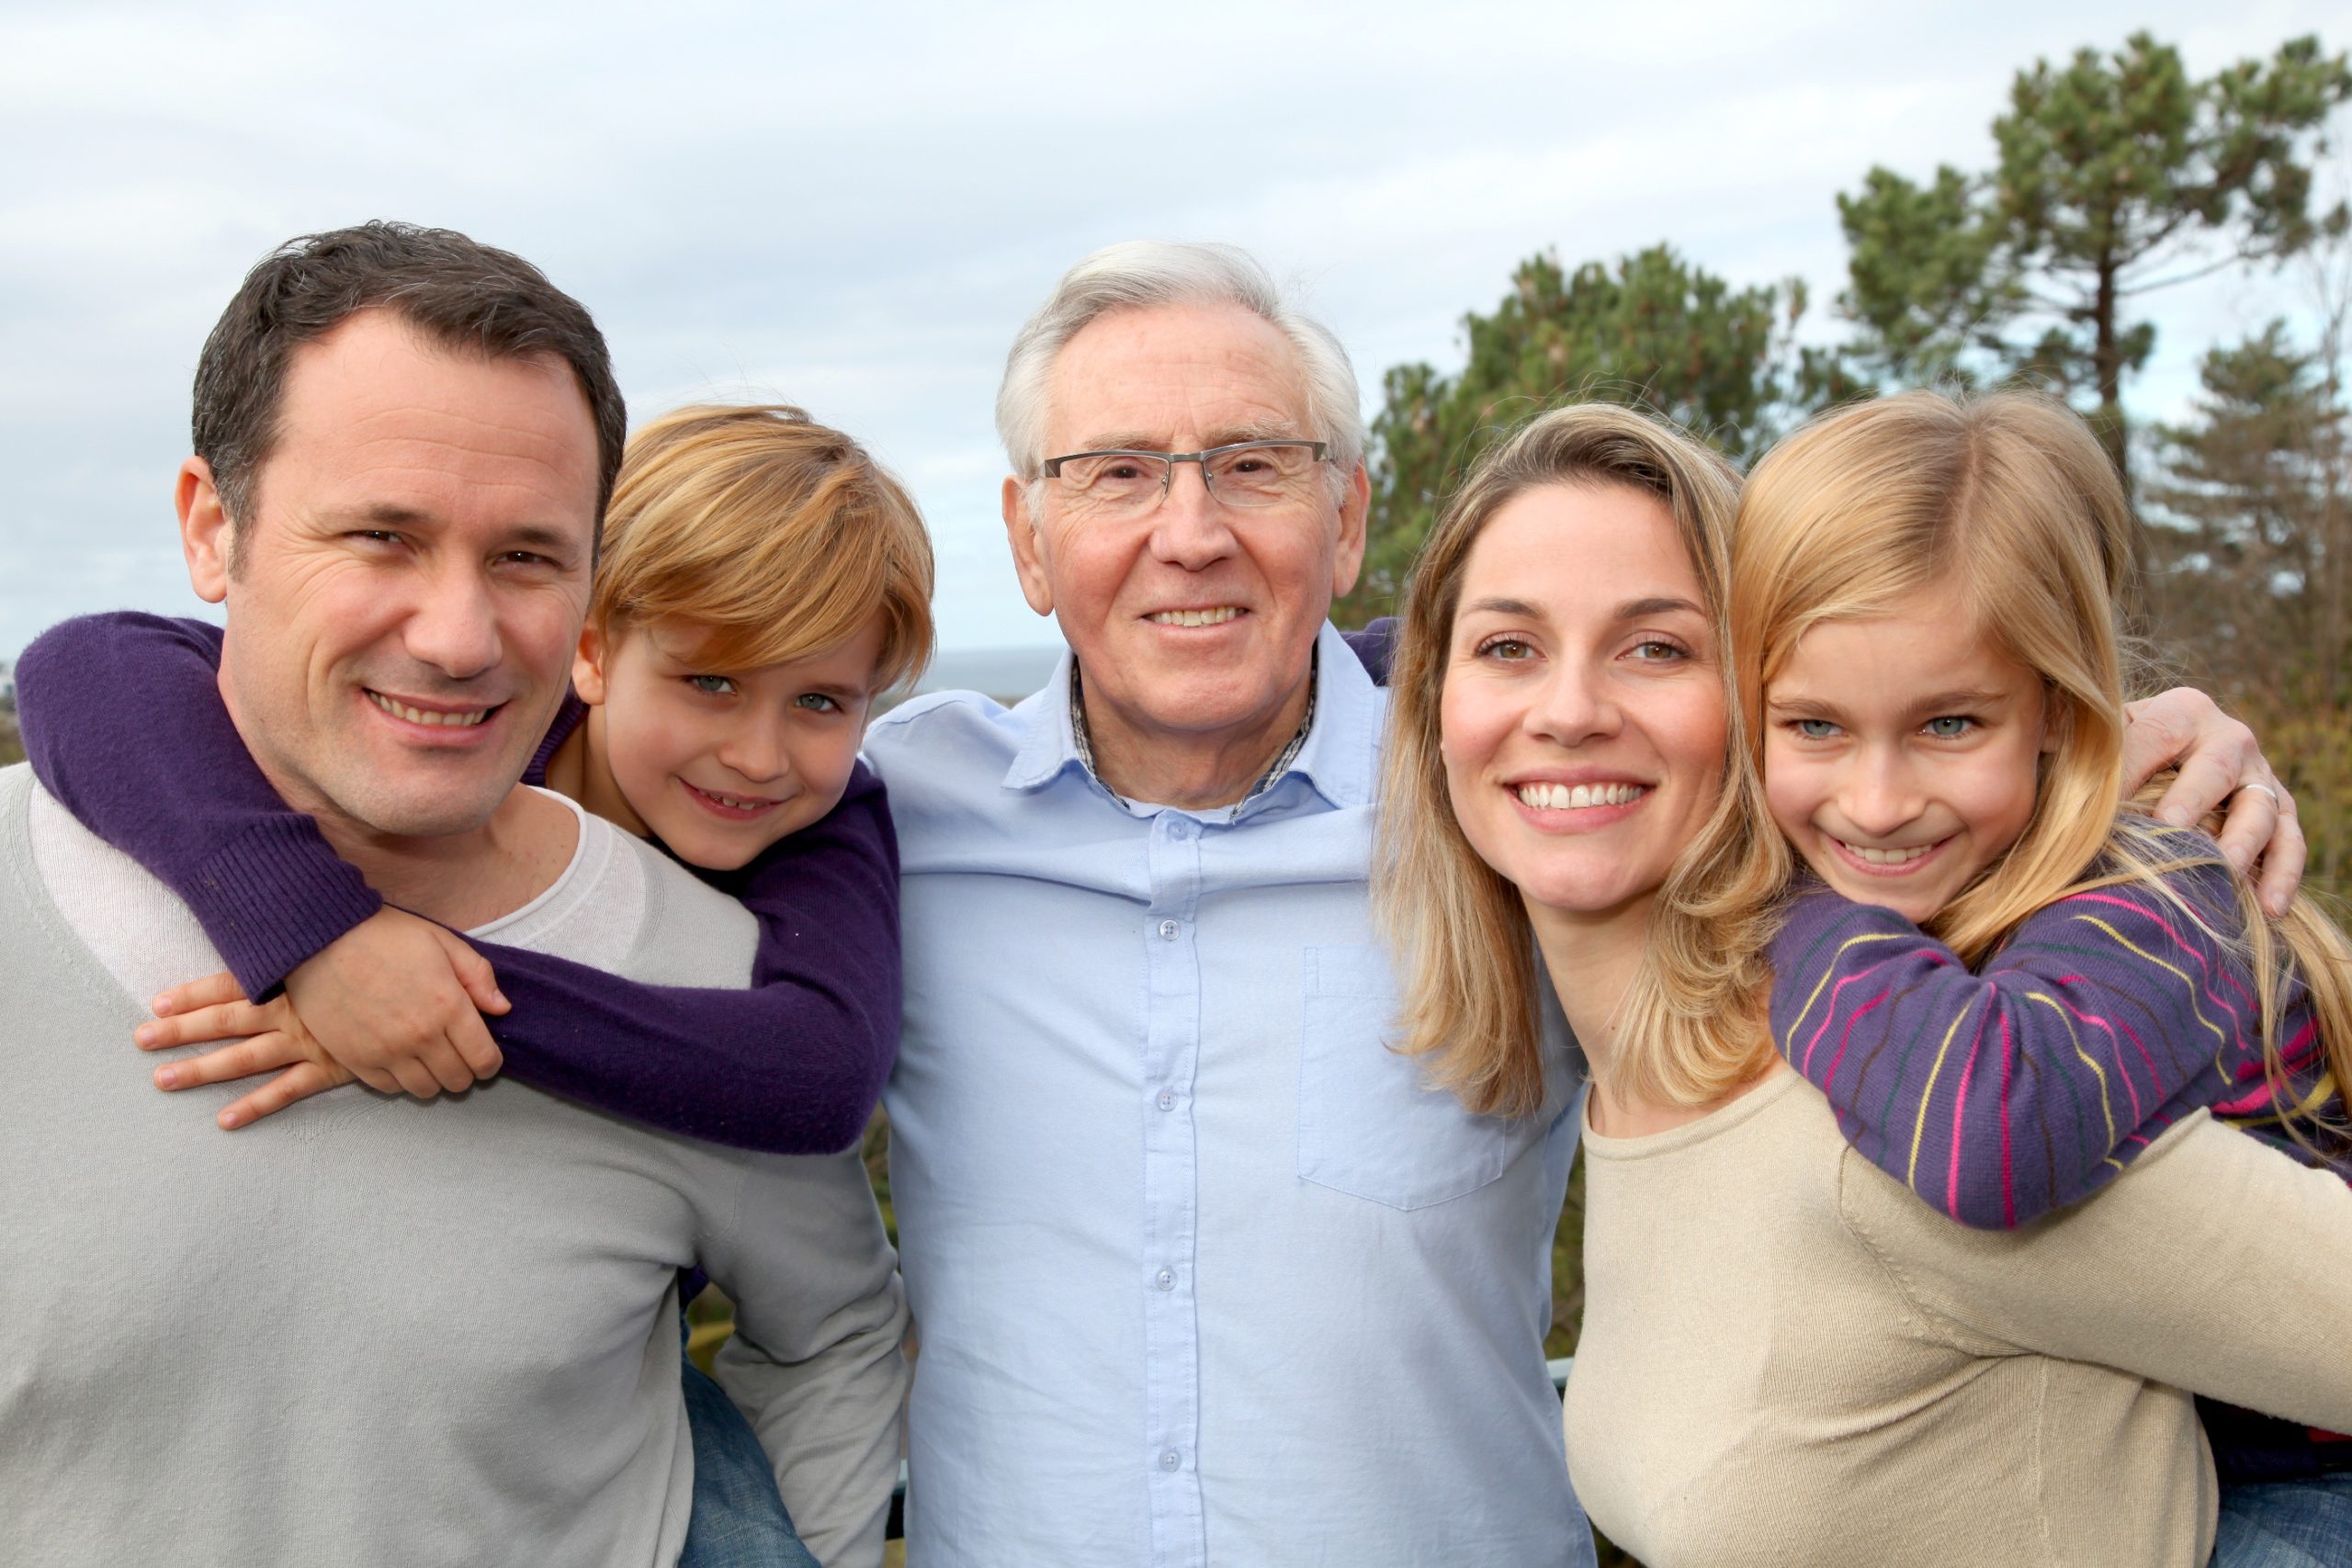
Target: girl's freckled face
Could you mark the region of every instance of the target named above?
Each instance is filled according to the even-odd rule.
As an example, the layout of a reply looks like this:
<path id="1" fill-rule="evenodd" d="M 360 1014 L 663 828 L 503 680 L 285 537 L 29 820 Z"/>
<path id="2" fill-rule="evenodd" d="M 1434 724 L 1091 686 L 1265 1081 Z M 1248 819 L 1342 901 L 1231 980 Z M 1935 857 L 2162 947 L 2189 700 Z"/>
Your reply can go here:
<path id="1" fill-rule="evenodd" d="M 2040 677 L 1996 650 L 1952 606 L 1964 601 L 1947 586 L 1930 586 L 1891 607 L 1884 616 L 1824 622 L 1806 630 L 1786 656 L 1766 692 L 1765 791 L 1775 823 L 1817 875 L 1849 898 L 1889 908 L 1923 925 L 2015 845 L 2033 817 L 2041 755 L 2055 746 Z"/>
<path id="2" fill-rule="evenodd" d="M 1725 747 L 1726 706 L 1718 651 L 1699 579 L 1663 502 L 1629 486 L 1548 485 L 1521 493 L 1501 507 L 1478 536 L 1464 569 L 1442 696 L 1442 745 L 1453 811 L 1474 850 L 1521 889 L 1532 908 L 1580 919 L 1611 917 L 1656 894 L 1718 799 Z"/>

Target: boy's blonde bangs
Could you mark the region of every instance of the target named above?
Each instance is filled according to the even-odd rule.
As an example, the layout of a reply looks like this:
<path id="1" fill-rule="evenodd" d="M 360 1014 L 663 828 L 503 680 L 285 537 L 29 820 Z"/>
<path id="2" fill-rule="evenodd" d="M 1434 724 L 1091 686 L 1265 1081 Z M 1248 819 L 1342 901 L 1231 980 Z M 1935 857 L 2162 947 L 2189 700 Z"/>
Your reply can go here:
<path id="1" fill-rule="evenodd" d="M 786 405 L 683 408 L 646 425 L 631 438 L 611 505 L 590 620 L 610 637 L 632 626 L 668 621 L 687 623 L 709 635 L 697 658 L 718 673 L 799 661 L 847 642 L 879 616 L 884 633 L 874 678 L 877 693 L 912 679 L 931 659 L 934 635 L 930 607 L 934 564 L 921 514 L 902 487 L 852 439 Z"/>

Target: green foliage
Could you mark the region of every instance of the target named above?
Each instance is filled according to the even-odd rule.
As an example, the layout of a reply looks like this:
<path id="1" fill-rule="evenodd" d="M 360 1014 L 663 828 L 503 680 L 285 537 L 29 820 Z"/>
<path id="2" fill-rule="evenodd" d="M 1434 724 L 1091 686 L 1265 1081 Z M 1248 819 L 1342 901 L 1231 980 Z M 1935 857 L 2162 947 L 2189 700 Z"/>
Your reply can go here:
<path id="1" fill-rule="evenodd" d="M 1357 624 L 1387 611 L 1452 483 L 1487 441 L 1563 400 L 1600 400 L 1650 407 L 1704 434 L 1737 459 L 1751 456 L 1799 412 L 1848 388 L 1833 362 L 1792 342 L 1807 301 L 1802 280 L 1739 288 L 1685 260 L 1662 243 L 1613 263 L 1589 262 L 1569 270 L 1550 252 L 1523 262 L 1494 312 L 1464 317 L 1469 360 L 1459 376 L 1444 377 L 1424 363 L 1398 366 L 1384 377 L 1384 403 L 1372 426 L 1374 448 L 1371 535 L 1363 581 L 1333 614 L 1344 624 Z"/>
<path id="2" fill-rule="evenodd" d="M 1996 165 L 1974 175 L 1943 166 L 1925 186 L 1882 167 L 1838 204 L 1852 255 L 1840 309 L 1863 330 L 1856 360 L 1884 384 L 2027 378 L 2084 400 L 2120 470 L 2127 444 L 2120 396 L 2123 377 L 2143 367 L 2155 344 L 2153 325 L 2125 319 L 2132 298 L 2227 265 L 2281 258 L 2347 221 L 2342 205 L 2316 218 L 2309 210 L 2312 163 L 2326 147 L 2322 130 L 2331 111 L 2352 96 L 2352 69 L 2309 37 L 2288 41 L 2268 62 L 2243 61 L 2199 82 L 2188 76 L 2176 50 L 2140 32 L 2109 56 L 2086 47 L 2062 67 L 2041 61 L 2014 78 L 2008 108 L 1993 121 Z"/>
<path id="3" fill-rule="evenodd" d="M 2233 707 L 2255 728 L 2266 754 L 2293 795 L 2309 848 L 2304 886 L 2322 899 L 2340 924 L 2352 931 L 2352 710 L 2315 706 L 2256 690 L 2238 694 Z"/>
<path id="4" fill-rule="evenodd" d="M 2299 351 L 2279 321 L 2254 337 L 2209 351 L 2200 367 L 2200 391 L 2189 423 L 2155 431 L 2162 468 L 2145 491 L 2153 520 L 2154 606 L 2174 662 L 2228 693 L 2265 693 L 2308 707 L 2343 711 L 2352 698 L 2352 510 L 2349 414 L 2322 355 Z"/>

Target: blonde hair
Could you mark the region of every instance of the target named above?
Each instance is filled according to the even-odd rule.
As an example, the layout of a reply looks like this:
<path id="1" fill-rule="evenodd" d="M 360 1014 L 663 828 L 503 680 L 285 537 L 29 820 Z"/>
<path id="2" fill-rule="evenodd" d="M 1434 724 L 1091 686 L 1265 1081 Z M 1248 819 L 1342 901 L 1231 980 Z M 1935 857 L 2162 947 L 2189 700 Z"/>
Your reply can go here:
<path id="1" fill-rule="evenodd" d="M 2287 1083 L 2277 1029 L 2290 976 L 2309 987 L 2335 1084 L 2352 1082 L 2352 946 L 2305 897 L 2276 927 L 2264 917 L 2245 877 L 2234 877 L 2239 930 L 2222 931 L 2165 881 L 2165 874 L 2223 863 L 2207 840 L 2165 830 L 2132 807 L 2120 807 L 2126 647 L 2117 626 L 2133 560 L 2134 520 L 2112 464 L 2077 414 L 2042 394 L 2011 390 L 1962 400 L 1917 390 L 1828 412 L 1787 437 L 1755 467 L 1740 509 L 1731 575 L 1731 648 L 1751 760 L 1760 768 L 1765 693 L 1801 637 L 1821 622 L 1882 615 L 1899 599 L 1930 587 L 1953 593 L 1951 615 L 2041 680 L 2055 748 L 2043 760 L 2033 814 L 2016 844 L 1932 919 L 1928 928 L 1972 967 L 1994 952 L 2035 911 L 2069 894 L 2125 883 L 2147 886 L 2247 962 L 2256 981 L 2264 1057 L 2275 1090 Z M 1725 901 L 1767 903 L 1786 886 L 1794 863 L 1778 833 L 1758 833 Z"/>
<path id="2" fill-rule="evenodd" d="M 687 621 L 711 636 L 704 656 L 718 670 L 748 670 L 807 659 L 854 637 L 878 615 L 884 630 L 874 679 L 877 693 L 911 678 L 928 662 L 933 647 L 932 549 L 921 515 L 907 491 L 854 441 L 787 405 L 684 407 L 647 423 L 630 438 L 612 499 L 589 619 L 608 638 L 629 627 L 672 619 Z"/>
<path id="3" fill-rule="evenodd" d="M 1476 1111 L 1523 1115 L 1542 1103 L 1543 1073 L 1535 1004 L 1535 959 L 1530 919 L 1517 888 L 1472 850 L 1453 810 L 1441 747 L 1442 693 L 1464 569 L 1481 532 L 1510 500 L 1543 486 L 1623 488 L 1656 499 L 1671 516 L 1721 644 L 1730 525 L 1738 500 L 1738 477 L 1721 456 L 1666 420 L 1612 404 L 1581 404 L 1541 415 L 1476 461 L 1429 536 L 1405 590 L 1385 757 L 1374 885 L 1377 913 L 1398 958 L 1404 994 L 1401 1050 L 1431 1056 L 1433 1076 Z M 1694 897 L 1736 866 L 1763 804 L 1745 759 L 1736 703 L 1725 704 L 1733 726 L 1722 794 L 1692 847 L 1679 859 L 1653 908 L 1645 959 L 1620 1011 L 1619 1043 L 1600 1066 L 1612 1089 L 1688 1105 L 1715 1100 L 1763 1070 L 1771 1050 L 1758 1009 L 1766 976 L 1756 942 L 1729 955 Z"/>

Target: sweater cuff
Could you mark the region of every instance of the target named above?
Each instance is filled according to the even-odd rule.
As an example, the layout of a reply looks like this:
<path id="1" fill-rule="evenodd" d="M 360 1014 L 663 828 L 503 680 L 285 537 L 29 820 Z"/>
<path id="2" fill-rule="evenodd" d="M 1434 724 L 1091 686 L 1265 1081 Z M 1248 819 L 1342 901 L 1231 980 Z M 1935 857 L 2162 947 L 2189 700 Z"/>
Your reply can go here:
<path id="1" fill-rule="evenodd" d="M 290 971 L 380 909 L 384 901 L 356 869 L 336 857 L 310 818 L 290 814 L 259 822 L 198 865 L 184 895 L 248 998 L 264 1000 L 280 987 Z"/>

